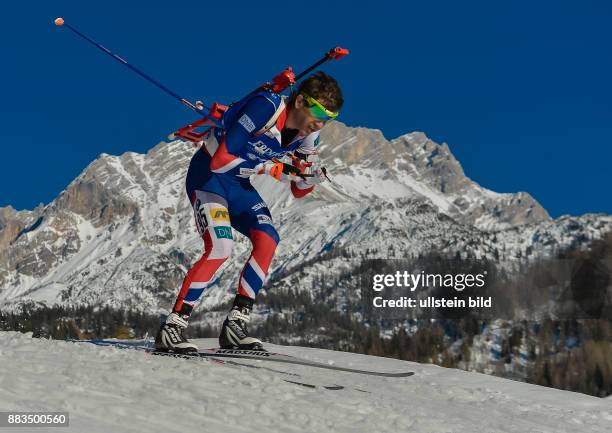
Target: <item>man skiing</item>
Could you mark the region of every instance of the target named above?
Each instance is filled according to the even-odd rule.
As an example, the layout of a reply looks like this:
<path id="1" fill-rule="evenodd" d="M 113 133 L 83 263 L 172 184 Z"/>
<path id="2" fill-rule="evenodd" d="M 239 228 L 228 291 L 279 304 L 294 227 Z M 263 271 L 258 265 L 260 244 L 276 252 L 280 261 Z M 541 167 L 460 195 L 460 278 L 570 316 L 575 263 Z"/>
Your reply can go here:
<path id="1" fill-rule="evenodd" d="M 222 348 L 264 350 L 261 341 L 248 335 L 247 326 L 254 301 L 266 278 L 279 238 L 266 204 L 250 182 L 250 175 L 270 175 L 279 181 L 288 183 L 294 197 L 300 198 L 311 192 L 315 185 L 325 180 L 324 169 L 316 164 L 316 149 L 320 131 L 327 121 L 336 118 L 343 103 L 342 93 L 335 79 L 322 72 L 317 72 L 300 83 L 297 90 L 288 97 L 263 89 L 256 91 L 229 107 L 221 119 L 221 126 L 212 129 L 204 144 L 192 158 L 187 175 L 186 190 L 194 211 L 197 228 L 204 241 L 204 253 L 188 272 L 183 282 L 172 311 L 162 325 L 156 337 L 156 349 L 183 353 L 197 351 L 197 347 L 183 336 L 190 314 L 219 267 L 230 255 L 233 244 L 232 228 L 247 236 L 252 244 L 252 252 L 239 277 L 238 288 L 232 307 L 223 323 L 219 343 Z M 289 154 L 293 156 L 293 164 L 287 164 L 278 160 Z M 302 175 L 306 168 L 308 176 Z"/>

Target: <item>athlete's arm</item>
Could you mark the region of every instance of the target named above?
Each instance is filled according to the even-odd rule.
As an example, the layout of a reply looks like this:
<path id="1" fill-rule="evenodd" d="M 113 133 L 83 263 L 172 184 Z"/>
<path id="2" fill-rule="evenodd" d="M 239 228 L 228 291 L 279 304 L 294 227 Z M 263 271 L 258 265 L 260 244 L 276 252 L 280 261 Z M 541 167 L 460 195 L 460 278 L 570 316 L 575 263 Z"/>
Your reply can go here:
<path id="1" fill-rule="evenodd" d="M 218 173 L 224 173 L 237 167 L 244 161 L 240 156 L 248 141 L 258 131 L 263 128 L 275 112 L 275 108 L 271 101 L 262 96 L 256 96 L 236 115 L 236 121 L 226 129 L 226 133 L 221 139 L 217 150 L 212 157 L 210 165 L 212 171 Z"/>
<path id="2" fill-rule="evenodd" d="M 297 155 L 302 159 L 306 160 L 311 155 L 316 154 L 316 147 L 318 146 L 320 139 L 320 131 L 312 133 L 305 137 L 302 143 L 295 153 Z M 310 177 L 303 180 L 291 182 L 291 189 L 292 195 L 296 198 L 301 198 L 312 192 L 314 189 L 314 185 L 320 183 L 322 180 L 317 177 L 315 178 Z"/>
<path id="3" fill-rule="evenodd" d="M 301 198 L 312 192 L 314 189 L 314 185 L 309 185 L 304 181 L 292 181 L 290 186 L 292 194 L 295 198 Z"/>

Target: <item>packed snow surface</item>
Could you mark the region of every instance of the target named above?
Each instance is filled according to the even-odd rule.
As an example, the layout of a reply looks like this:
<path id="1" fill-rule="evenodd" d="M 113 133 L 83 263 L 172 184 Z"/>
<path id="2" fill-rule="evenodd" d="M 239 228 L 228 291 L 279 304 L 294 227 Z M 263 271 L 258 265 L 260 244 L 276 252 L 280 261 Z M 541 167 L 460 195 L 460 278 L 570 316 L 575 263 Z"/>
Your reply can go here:
<path id="1" fill-rule="evenodd" d="M 2 432 L 149 432 L 414 432 L 612 432 L 612 404 L 609 400 L 436 366 L 354 354 L 307 348 L 267 345 L 270 350 L 341 366 L 382 371 L 415 371 L 415 376 L 400 378 L 377 377 L 269 362 L 238 360 L 242 364 L 254 365 L 260 368 L 224 364 L 208 361 L 156 357 L 141 351 L 33 338 L 28 334 L 1 332 L 0 339 L 0 411 L 69 411 L 70 422 L 69 428 L 3 428 Z M 216 341 L 212 339 L 193 340 L 202 348 L 215 347 Z M 300 386 L 285 380 L 314 384 L 316 388 Z M 341 390 L 325 389 L 326 384 L 344 386 Z"/>

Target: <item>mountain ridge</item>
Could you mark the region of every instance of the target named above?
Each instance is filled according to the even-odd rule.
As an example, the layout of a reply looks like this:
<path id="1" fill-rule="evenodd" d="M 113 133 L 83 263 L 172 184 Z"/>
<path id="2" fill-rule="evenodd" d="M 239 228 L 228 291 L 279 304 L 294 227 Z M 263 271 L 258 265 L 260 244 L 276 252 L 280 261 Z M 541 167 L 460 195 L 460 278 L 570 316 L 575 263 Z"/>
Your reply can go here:
<path id="1" fill-rule="evenodd" d="M 282 240 L 271 269 L 282 268 L 293 261 L 312 259 L 322 252 L 337 247 L 368 249 L 383 257 L 390 244 L 407 256 L 434 249 L 451 254 L 459 252 L 479 257 L 501 257 L 506 260 L 551 255 L 564 248 L 579 248 L 612 228 L 612 217 L 600 214 L 551 219 L 545 209 L 527 193 L 499 194 L 482 187 L 468 178 L 446 144 L 437 144 L 420 132 L 403 135 L 388 142 L 378 130 L 349 127 L 334 121 L 322 131 L 319 151 L 333 181 L 321 185 L 306 199 L 294 200 L 287 186 L 263 177 L 254 179 L 254 184 L 269 205 Z M 201 242 L 195 231 L 191 209 L 184 190 L 184 175 L 194 150 L 188 143 L 162 141 L 144 154 L 126 152 L 119 156 L 102 154 L 85 168 L 53 202 L 30 211 L 17 211 L 6 207 L 0 209 L 0 305 L 30 298 L 44 302 L 68 302 L 135 306 L 154 309 L 171 304 L 185 271 L 202 253 Z M 233 289 L 234 280 L 249 253 L 249 241 L 237 235 L 234 256 L 223 265 L 204 302 L 215 304 L 223 301 Z"/>

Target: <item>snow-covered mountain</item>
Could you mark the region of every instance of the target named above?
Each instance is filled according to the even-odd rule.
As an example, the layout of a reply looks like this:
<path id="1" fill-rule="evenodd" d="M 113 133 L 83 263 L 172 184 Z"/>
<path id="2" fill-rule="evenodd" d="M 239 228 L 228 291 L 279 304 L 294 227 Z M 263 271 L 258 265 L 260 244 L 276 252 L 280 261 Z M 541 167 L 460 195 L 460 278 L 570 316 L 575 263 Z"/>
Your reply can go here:
<path id="1" fill-rule="evenodd" d="M 259 177 L 254 183 L 269 203 L 281 237 L 278 253 L 272 264 L 273 272 L 307 260 L 313 263 L 311 272 L 316 272 L 316 258 L 323 252 L 338 247 L 355 251 L 367 251 L 377 257 L 402 257 L 432 250 L 505 260 L 516 258 L 549 256 L 565 248 L 578 248 L 612 230 L 612 217 L 608 215 L 565 216 L 555 220 L 527 193 L 501 194 L 485 189 L 468 178 L 446 144 L 436 144 L 421 133 L 411 133 L 387 142 L 378 130 L 352 128 L 335 121 L 323 130 L 320 153 L 333 181 L 322 184 L 315 193 L 301 200 L 293 199 L 286 185 Z M 184 190 L 184 177 L 194 149 L 185 142 L 160 143 L 144 155 L 128 152 L 120 156 L 100 155 L 51 204 L 28 211 L 16 211 L 10 207 L 0 209 L 0 302 L 5 306 L 18 300 L 31 299 L 48 303 L 81 303 L 150 309 L 169 308 L 186 270 L 202 253 L 202 244 L 196 233 L 190 206 Z M 222 300 L 233 287 L 250 247 L 248 240 L 238 236 L 233 257 L 222 268 L 215 283 L 207 292 L 206 303 L 215 304 Z"/>
<path id="2" fill-rule="evenodd" d="M 416 432 L 537 432 L 546 433 L 579 432 L 586 433 L 609 432 L 612 425 L 612 406 L 610 400 L 432 365 L 325 350 L 295 347 L 269 346 L 272 350 L 321 362 L 354 368 L 384 371 L 415 371 L 415 376 L 400 378 L 377 377 L 268 362 L 240 360 L 240 365 L 152 356 L 140 351 L 34 338 L 14 332 L 0 332 L 0 354 L 3 360 L 0 375 L 0 406 L 6 411 L 50 411 L 69 412 L 69 427 L 47 429 L 22 427 L 14 431 L 121 432 L 254 432 Z M 216 340 L 194 340 L 203 348 L 216 346 Z M 307 383 L 316 387 L 301 386 L 290 382 Z M 335 385 L 336 390 L 323 388 Z"/>

